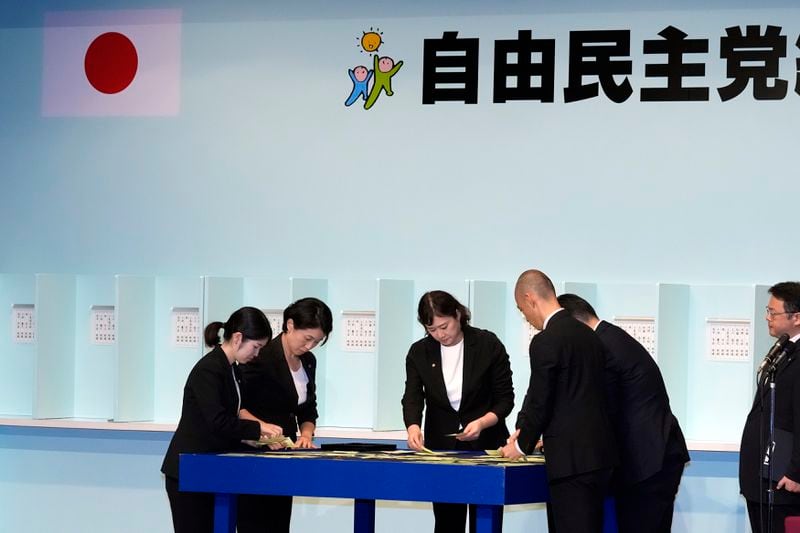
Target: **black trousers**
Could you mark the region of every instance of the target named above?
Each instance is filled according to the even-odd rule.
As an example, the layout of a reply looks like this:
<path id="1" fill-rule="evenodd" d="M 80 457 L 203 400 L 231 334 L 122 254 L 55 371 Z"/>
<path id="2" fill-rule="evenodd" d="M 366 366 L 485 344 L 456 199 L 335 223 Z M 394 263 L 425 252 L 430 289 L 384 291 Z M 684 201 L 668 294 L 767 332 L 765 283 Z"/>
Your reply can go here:
<path id="1" fill-rule="evenodd" d="M 467 517 L 469 517 L 469 532 L 474 533 L 476 525 L 476 506 L 474 505 L 432 502 L 435 522 L 434 533 L 464 533 L 467 522 Z M 450 449 L 465 451 L 474 451 L 483 449 L 474 441 L 455 441 L 454 446 Z M 499 446 L 505 443 L 503 442 L 496 445 Z M 502 512 L 500 518 L 502 526 Z"/>
<path id="2" fill-rule="evenodd" d="M 645 480 L 628 487 L 624 487 L 617 491 L 616 498 L 616 509 L 618 528 L 619 533 L 670 533 L 672 523 L 675 499 L 685 465 L 681 458 L 666 462 L 662 470 Z"/>
<path id="3" fill-rule="evenodd" d="M 174 529 L 175 533 L 213 533 L 214 494 L 208 493 L 181 492 L 178 489 L 178 480 L 167 476 L 164 481 L 170 505 Z"/>
<path id="4" fill-rule="evenodd" d="M 289 533 L 293 499 L 292 496 L 239 495 L 238 500 L 238 510 L 237 533 Z"/>
<path id="5" fill-rule="evenodd" d="M 237 499 L 237 533 L 288 533 L 292 506 L 292 497 L 241 495 Z M 214 495 L 210 493 L 183 492 L 178 490 L 178 480 L 170 477 L 165 477 L 165 485 L 170 505 L 175 533 L 213 533 L 214 511 Z"/>
<path id="6" fill-rule="evenodd" d="M 469 532 L 474 533 L 476 526 L 476 505 L 439 503 L 434 501 L 433 506 L 435 521 L 434 533 L 464 533 L 468 515 Z M 500 515 L 500 523 L 502 527 L 502 512 Z"/>
<path id="7" fill-rule="evenodd" d="M 770 532 L 767 526 L 768 518 L 768 506 L 765 500 L 762 505 L 757 501 L 750 500 L 746 500 L 748 513 L 751 527 L 753 533 L 785 533 L 784 521 L 787 516 L 800 516 L 800 505 L 773 505 L 773 527 Z"/>
<path id="8" fill-rule="evenodd" d="M 435 520 L 434 533 L 464 533 L 466 524 L 468 507 L 469 511 L 470 533 L 474 533 L 475 529 L 475 505 L 441 503 L 435 502 L 432 504 Z"/>
<path id="9" fill-rule="evenodd" d="M 550 533 L 603 533 L 603 517 L 604 499 L 608 493 L 613 469 L 598 470 L 549 481 L 550 499 L 547 505 L 548 529 Z"/>

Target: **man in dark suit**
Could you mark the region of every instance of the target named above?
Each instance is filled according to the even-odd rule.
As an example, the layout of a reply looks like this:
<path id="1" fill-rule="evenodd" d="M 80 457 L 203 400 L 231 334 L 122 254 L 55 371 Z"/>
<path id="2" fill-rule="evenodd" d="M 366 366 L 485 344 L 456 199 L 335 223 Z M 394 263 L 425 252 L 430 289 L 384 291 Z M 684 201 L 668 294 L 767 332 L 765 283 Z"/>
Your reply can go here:
<path id="1" fill-rule="evenodd" d="M 740 490 L 746 500 L 752 532 L 784 532 L 784 520 L 786 516 L 800 515 L 800 362 L 796 361 L 800 355 L 796 345 L 800 337 L 800 282 L 781 282 L 769 288 L 770 297 L 766 311 L 766 318 L 770 336 L 777 338 L 786 333 L 790 339 L 786 353 L 774 366 L 775 397 L 774 426 L 783 438 L 777 439 L 773 457 L 774 482 L 769 480 L 769 473 L 763 462 L 769 441 L 770 398 L 769 393 L 769 376 L 772 365 L 768 365 L 757 377 L 758 386 L 753 405 L 745 424 L 740 449 L 740 467 L 739 472 Z M 772 488 L 774 497 L 772 528 L 768 525 L 768 492 Z"/>
<path id="2" fill-rule="evenodd" d="M 531 375 L 529 387 L 517 420 L 517 430 L 500 452 L 506 457 L 514 458 L 533 452 L 539 437 L 543 437 L 550 497 L 548 508 L 549 531 L 584 533 L 601 532 L 603 527 L 603 500 L 608 490 L 613 468 L 618 464 L 613 435 L 606 409 L 604 385 L 604 349 L 598 338 L 589 328 L 572 317 L 559 306 L 551 280 L 539 270 L 528 270 L 520 276 L 515 289 L 516 304 L 529 323 L 542 331 L 533 337 L 530 346 Z"/>
<path id="3" fill-rule="evenodd" d="M 620 533 L 670 533 L 675 499 L 685 465 L 689 458 L 685 440 L 677 420 L 671 412 L 667 392 L 658 366 L 644 347 L 624 330 L 598 318 L 594 309 L 585 299 L 573 294 L 564 294 L 558 297 L 559 304 L 574 317 L 594 330 L 606 349 L 605 379 L 609 413 L 620 450 L 621 464 L 615 472 L 613 486 L 616 499 L 617 522 Z"/>

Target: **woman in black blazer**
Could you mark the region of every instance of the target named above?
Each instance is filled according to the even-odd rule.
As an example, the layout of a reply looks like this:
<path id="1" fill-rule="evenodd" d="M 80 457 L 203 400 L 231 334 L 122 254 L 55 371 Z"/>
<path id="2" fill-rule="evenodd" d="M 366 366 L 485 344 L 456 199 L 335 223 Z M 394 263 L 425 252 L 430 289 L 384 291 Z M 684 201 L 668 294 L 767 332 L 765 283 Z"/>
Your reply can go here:
<path id="1" fill-rule="evenodd" d="M 505 420 L 513 408 L 514 396 L 509 357 L 503 345 L 492 332 L 468 326 L 470 311 L 449 293 L 442 291 L 432 291 L 423 295 L 418 305 L 418 320 L 426 330 L 427 335 L 412 345 L 406 359 L 406 384 L 402 401 L 404 422 L 407 428 L 409 448 L 420 450 L 424 446 L 435 449 L 476 450 L 495 449 L 505 444 L 509 434 Z M 438 503 L 433 503 L 436 533 L 464 531 L 467 514 L 467 505 Z M 470 531 L 474 531 L 474 508 L 470 513 Z M 424 437 L 421 426 L 424 408 L 425 412 Z"/>
<path id="2" fill-rule="evenodd" d="M 240 417 L 241 387 L 238 364 L 246 363 L 256 357 L 271 337 L 271 328 L 263 312 L 253 307 L 243 307 L 232 314 L 226 323 L 212 322 L 205 328 L 204 337 L 206 344 L 213 349 L 198 361 L 189 374 L 184 390 L 181 417 L 165 456 L 161 469 L 164 475 L 175 533 L 200 533 L 213 531 L 214 495 L 209 493 L 180 492 L 178 488 L 179 470 L 179 453 L 230 452 L 241 448 L 243 439 L 257 440 L 262 436 L 272 437 L 281 434 L 281 427 L 251 417 L 248 421 Z M 224 330 L 222 344 L 219 338 L 220 329 Z"/>
<path id="3" fill-rule="evenodd" d="M 313 438 L 318 416 L 315 379 L 316 373 L 316 358 L 310 350 L 319 344 L 324 344 L 332 330 L 332 313 L 325 303 L 315 298 L 302 298 L 285 309 L 281 334 L 262 350 L 259 357 L 250 364 L 243 366 L 244 391 L 243 410 L 255 417 L 280 426 L 284 435 L 292 439 L 297 448 L 314 448 Z M 238 529 L 239 533 L 274 532 L 289 532 L 292 506 L 292 496 L 264 496 L 248 495 L 240 496 Z M 274 450 L 281 445 L 270 445 Z"/>

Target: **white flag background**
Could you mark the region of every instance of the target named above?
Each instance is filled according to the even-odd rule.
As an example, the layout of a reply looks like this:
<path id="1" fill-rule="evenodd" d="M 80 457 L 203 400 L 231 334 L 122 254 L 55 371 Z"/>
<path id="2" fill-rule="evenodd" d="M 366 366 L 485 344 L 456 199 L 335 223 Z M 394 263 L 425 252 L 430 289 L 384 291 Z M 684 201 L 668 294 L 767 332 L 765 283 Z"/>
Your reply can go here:
<path id="1" fill-rule="evenodd" d="M 176 115 L 180 109 L 181 10 L 135 10 L 54 12 L 45 14 L 42 91 L 42 114 L 46 116 L 144 116 Z M 95 43 L 88 64 L 86 52 Z"/>

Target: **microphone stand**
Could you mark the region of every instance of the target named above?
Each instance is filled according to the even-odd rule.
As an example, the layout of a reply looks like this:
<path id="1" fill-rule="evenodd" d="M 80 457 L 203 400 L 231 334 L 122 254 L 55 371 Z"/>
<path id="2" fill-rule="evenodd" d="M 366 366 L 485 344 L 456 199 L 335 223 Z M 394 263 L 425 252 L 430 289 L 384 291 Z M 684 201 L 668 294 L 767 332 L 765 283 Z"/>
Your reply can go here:
<path id="1" fill-rule="evenodd" d="M 769 459 L 767 467 L 768 472 L 767 483 L 768 510 L 767 515 L 767 532 L 772 532 L 774 517 L 774 497 L 777 484 L 773 484 L 774 466 L 774 453 L 776 445 L 775 438 L 775 420 L 776 386 L 775 379 L 778 366 L 791 347 L 788 334 L 783 334 L 766 356 L 758 372 L 765 371 L 758 378 L 765 374 L 764 384 L 769 387 L 769 409 L 768 446 L 766 453 Z M 761 517 L 761 505 L 759 505 L 759 514 Z M 759 518 L 760 525 L 764 525 Z"/>
<path id="2" fill-rule="evenodd" d="M 775 486 L 773 482 L 774 456 L 775 444 L 775 428 L 774 424 L 775 412 L 775 400 L 776 386 L 775 381 L 776 365 L 769 365 L 766 371 L 767 375 L 767 381 L 769 388 L 769 402 L 770 410 L 768 432 L 768 444 L 769 461 L 768 468 L 768 489 L 767 493 L 768 497 L 767 529 L 768 533 L 773 531 L 773 523 L 774 501 Z"/>
<path id="3" fill-rule="evenodd" d="M 774 453 L 776 445 L 775 438 L 775 410 L 776 386 L 775 379 L 778 367 L 784 358 L 788 350 L 788 346 L 784 346 L 774 359 L 771 360 L 765 369 L 766 377 L 765 381 L 769 388 L 769 406 L 770 412 L 769 416 L 768 437 L 768 451 L 769 455 L 768 474 L 768 513 L 767 522 L 768 526 L 767 531 L 772 533 L 774 513 L 774 496 L 776 489 L 776 484 L 773 480 L 774 468 Z"/>

